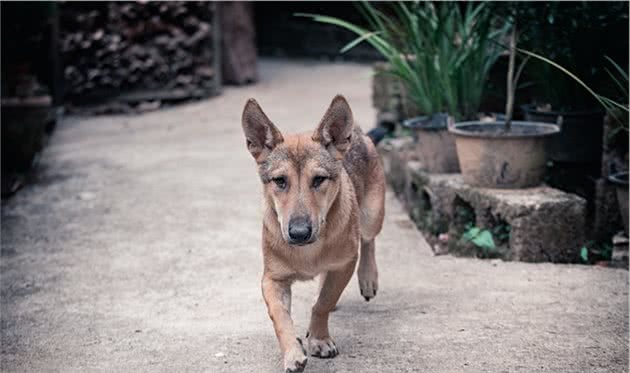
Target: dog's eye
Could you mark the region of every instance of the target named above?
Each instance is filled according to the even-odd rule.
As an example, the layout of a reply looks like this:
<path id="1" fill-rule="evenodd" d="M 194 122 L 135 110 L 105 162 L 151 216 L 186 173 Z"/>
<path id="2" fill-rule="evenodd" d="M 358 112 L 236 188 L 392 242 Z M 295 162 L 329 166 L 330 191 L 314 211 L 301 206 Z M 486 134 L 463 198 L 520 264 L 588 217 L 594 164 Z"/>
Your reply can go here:
<path id="1" fill-rule="evenodd" d="M 271 180 L 281 189 L 285 189 L 287 184 L 286 178 L 284 177 L 276 177 Z"/>
<path id="2" fill-rule="evenodd" d="M 313 188 L 316 188 L 320 186 L 327 178 L 328 177 L 322 176 L 315 176 L 313 179 L 312 184 Z"/>

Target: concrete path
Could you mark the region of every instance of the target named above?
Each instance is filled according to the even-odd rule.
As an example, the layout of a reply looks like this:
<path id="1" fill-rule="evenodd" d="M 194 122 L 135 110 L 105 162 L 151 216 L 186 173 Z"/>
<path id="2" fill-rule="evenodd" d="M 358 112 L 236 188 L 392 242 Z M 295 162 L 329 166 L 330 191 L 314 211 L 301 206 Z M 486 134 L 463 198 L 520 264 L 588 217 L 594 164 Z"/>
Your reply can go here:
<path id="1" fill-rule="evenodd" d="M 139 116 L 70 118 L 59 127 L 44 155 L 35 181 L 2 206 L 1 296 L 2 372 L 281 372 L 281 358 L 260 292 L 262 265 L 260 248 L 261 216 L 260 189 L 253 160 L 246 150 L 240 126 L 240 114 L 246 98 L 254 96 L 283 131 L 314 128 L 335 93 L 345 93 L 364 129 L 373 125 L 375 113 L 371 107 L 370 68 L 362 65 L 262 61 L 260 84 L 243 88 L 227 88 L 222 97 Z M 385 229 L 377 240 L 377 257 L 380 268 L 380 290 L 374 302 L 363 301 L 354 278 L 331 319 L 331 331 L 342 353 L 334 360 L 309 359 L 307 372 L 626 372 L 628 361 L 628 271 L 595 267 L 495 262 L 446 256 L 435 257 L 394 198 L 388 196 Z M 298 330 L 305 331 L 316 284 L 312 282 L 295 286 L 293 314 Z"/>

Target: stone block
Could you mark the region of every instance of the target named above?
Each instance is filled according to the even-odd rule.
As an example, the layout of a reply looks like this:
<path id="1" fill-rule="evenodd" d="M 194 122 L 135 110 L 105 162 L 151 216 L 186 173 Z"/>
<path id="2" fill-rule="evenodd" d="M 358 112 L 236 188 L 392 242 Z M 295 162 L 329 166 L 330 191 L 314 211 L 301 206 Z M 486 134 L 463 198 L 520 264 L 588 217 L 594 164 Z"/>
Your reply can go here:
<path id="1" fill-rule="evenodd" d="M 505 242 L 499 237 L 494 237 L 498 247 L 495 255 L 504 259 L 532 262 L 579 262 L 579 251 L 584 242 L 586 203 L 581 197 L 546 186 L 516 190 L 477 188 L 469 186 L 463 182 L 461 174 L 430 174 L 423 170 L 420 162 L 407 162 L 406 168 L 404 201 L 410 215 L 421 229 L 435 236 L 448 232 L 449 244 L 452 252 L 462 253 L 466 250 L 470 251 L 470 243 L 464 243 L 461 238 L 467 224 L 493 231 L 500 226 L 506 229 L 500 234 Z"/>

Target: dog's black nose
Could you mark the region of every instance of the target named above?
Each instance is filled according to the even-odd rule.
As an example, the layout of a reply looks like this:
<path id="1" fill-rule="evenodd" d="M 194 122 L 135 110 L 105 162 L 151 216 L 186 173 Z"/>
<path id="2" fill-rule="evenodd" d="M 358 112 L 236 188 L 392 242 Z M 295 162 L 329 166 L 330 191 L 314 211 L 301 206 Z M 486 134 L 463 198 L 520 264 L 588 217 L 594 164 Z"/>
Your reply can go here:
<path id="1" fill-rule="evenodd" d="M 289 238 L 291 244 L 303 244 L 308 242 L 311 237 L 312 231 L 312 227 L 310 219 L 308 217 L 300 216 L 299 217 L 291 218 L 289 222 Z"/>

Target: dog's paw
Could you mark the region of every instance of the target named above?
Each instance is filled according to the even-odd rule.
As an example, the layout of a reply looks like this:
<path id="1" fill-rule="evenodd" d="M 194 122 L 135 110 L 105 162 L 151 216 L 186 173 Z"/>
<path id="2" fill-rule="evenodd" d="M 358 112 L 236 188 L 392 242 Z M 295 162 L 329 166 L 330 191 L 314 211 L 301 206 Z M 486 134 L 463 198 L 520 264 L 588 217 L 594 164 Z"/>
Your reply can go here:
<path id="1" fill-rule="evenodd" d="M 378 289 L 378 283 L 377 272 L 375 268 L 362 269 L 360 268 L 358 272 L 359 287 L 361 294 L 368 302 L 375 297 Z"/>
<path id="2" fill-rule="evenodd" d="M 339 354 L 338 350 L 335 343 L 331 337 L 327 337 L 320 339 L 307 335 L 307 347 L 309 355 L 320 358 L 333 358 Z"/>
<path id="3" fill-rule="evenodd" d="M 301 341 L 298 337 L 296 345 L 284 354 L 284 365 L 285 373 L 298 373 L 303 372 L 306 365 L 307 361 L 306 351 Z"/>

